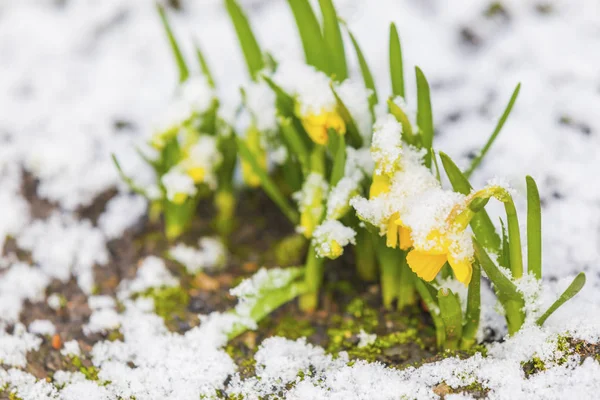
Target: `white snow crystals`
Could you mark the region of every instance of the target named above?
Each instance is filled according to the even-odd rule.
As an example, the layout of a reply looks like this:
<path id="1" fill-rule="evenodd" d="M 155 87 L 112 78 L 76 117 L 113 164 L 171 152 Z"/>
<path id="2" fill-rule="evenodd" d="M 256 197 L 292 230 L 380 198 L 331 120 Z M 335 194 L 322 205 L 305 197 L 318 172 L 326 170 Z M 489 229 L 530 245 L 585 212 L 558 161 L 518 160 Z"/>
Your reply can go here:
<path id="1" fill-rule="evenodd" d="M 194 274 L 206 269 L 214 269 L 223 267 L 226 261 L 227 255 L 226 249 L 222 241 L 218 238 L 209 237 L 205 237 L 198 240 L 199 249 L 180 243 L 170 249 L 169 254 L 172 259 L 184 265 L 189 273 Z"/>
<path id="2" fill-rule="evenodd" d="M 345 226 L 340 222 L 336 220 L 327 220 L 316 228 L 313 235 L 313 244 L 315 247 L 316 252 L 319 257 L 326 257 L 332 259 L 339 257 L 343 253 L 343 248 L 350 243 L 355 244 L 355 240 L 356 232 L 351 228 Z"/>
<path id="3" fill-rule="evenodd" d="M 195 195 L 197 191 L 194 181 L 182 168 L 174 167 L 169 172 L 162 176 L 161 181 L 166 190 L 167 198 L 172 202 L 179 204 L 183 203 L 187 198 Z"/>
<path id="4" fill-rule="evenodd" d="M 53 213 L 47 220 L 36 220 L 23 231 L 16 241 L 21 248 L 31 251 L 33 260 L 37 263 L 42 271 L 50 277 L 66 282 L 72 275 L 76 277 L 78 284 L 85 293 L 91 293 L 94 284 L 93 273 L 93 265 L 102 265 L 108 262 L 108 254 L 105 244 L 105 238 L 101 231 L 93 226 L 89 220 L 78 221 L 70 214 Z"/>

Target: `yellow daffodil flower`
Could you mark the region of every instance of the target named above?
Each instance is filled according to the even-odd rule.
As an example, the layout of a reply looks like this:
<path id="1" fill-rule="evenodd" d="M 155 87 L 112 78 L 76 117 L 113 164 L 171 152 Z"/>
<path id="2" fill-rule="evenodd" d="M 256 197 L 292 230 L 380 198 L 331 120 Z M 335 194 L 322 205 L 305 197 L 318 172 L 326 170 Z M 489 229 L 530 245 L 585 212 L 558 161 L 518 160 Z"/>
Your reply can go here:
<path id="1" fill-rule="evenodd" d="M 318 114 L 310 113 L 300 117 L 302 125 L 312 140 L 316 143 L 322 145 L 326 145 L 328 142 L 328 129 L 332 129 L 341 135 L 345 134 L 346 130 L 345 122 L 335 110 L 333 111 L 324 111 Z"/>
<path id="2" fill-rule="evenodd" d="M 184 203 L 187 199 L 188 198 L 188 194 L 186 193 L 175 193 L 172 198 L 171 202 L 175 204 L 180 205 Z"/>
<path id="3" fill-rule="evenodd" d="M 438 230 L 434 230 L 429 234 L 428 239 L 430 246 L 426 248 L 416 245 L 414 249 L 409 252 L 407 256 L 407 261 L 412 270 L 421 278 L 427 281 L 432 281 L 440 271 L 445 263 L 448 262 L 452 269 L 457 280 L 458 280 L 466 285 L 470 282 L 472 273 L 472 260 L 470 256 L 461 256 L 460 245 L 454 235 L 463 233 L 456 231 L 459 229 L 451 227 L 448 233 L 443 233 Z"/>
<path id="4" fill-rule="evenodd" d="M 390 190 L 390 179 L 388 175 L 382 174 L 374 174 L 372 182 L 370 187 L 369 198 L 373 199 L 377 197 L 382 194 L 388 193 Z"/>
<path id="5" fill-rule="evenodd" d="M 267 167 L 267 154 L 261 143 L 260 132 L 256 127 L 252 126 L 247 131 L 245 140 L 248 148 L 258 162 L 260 166 L 265 171 Z M 260 186 L 260 179 L 250 164 L 242 158 L 241 166 L 242 164 L 242 175 L 245 183 L 250 187 L 256 187 Z"/>
<path id="6" fill-rule="evenodd" d="M 200 167 L 191 167 L 186 170 L 186 172 L 193 180 L 196 184 L 203 182 L 205 177 L 205 172 L 204 168 Z"/>

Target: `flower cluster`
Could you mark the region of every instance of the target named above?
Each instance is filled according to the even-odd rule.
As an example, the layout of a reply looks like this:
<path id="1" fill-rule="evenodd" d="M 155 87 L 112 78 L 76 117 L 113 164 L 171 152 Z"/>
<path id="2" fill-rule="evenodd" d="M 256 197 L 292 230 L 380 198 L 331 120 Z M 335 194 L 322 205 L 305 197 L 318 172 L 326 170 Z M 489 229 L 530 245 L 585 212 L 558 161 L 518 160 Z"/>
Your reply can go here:
<path id="1" fill-rule="evenodd" d="M 192 220 L 200 197 L 213 197 L 217 210 L 216 227 L 225 239 L 234 224 L 235 192 L 241 182 L 233 180 L 238 160 L 244 184 L 251 188 L 262 188 L 296 228 L 297 236 L 308 248 L 304 266 L 286 270 L 261 271 L 232 292 L 241 297 L 236 316 L 256 322 L 283 303 L 298 297 L 301 309 L 309 311 L 316 309 L 328 260 L 340 257 L 347 246 L 353 249 L 357 274 L 364 280 L 380 280 L 383 306 L 390 308 L 418 307 L 420 298 L 431 314 L 440 348 L 468 348 L 475 343 L 479 326 L 481 279 L 489 279 L 504 310 L 509 333 L 516 333 L 528 320 L 542 325 L 548 316 L 582 288 L 586 276 L 580 274 L 556 303 L 541 316 L 519 289 L 520 279 L 541 279 L 541 208 L 535 180 L 527 177 L 528 222 L 527 239 L 528 257 L 525 271 L 518 218 L 509 189 L 493 183 L 475 192 L 468 181 L 469 174 L 479 165 L 498 134 L 516 99 L 518 88 L 488 142 L 469 168 L 462 172 L 446 154 L 434 152 L 434 131 L 429 86 L 423 72 L 416 67 L 416 112 L 410 110 L 405 91 L 402 53 L 396 27 L 390 26 L 390 72 L 392 87 L 387 101 L 379 102 L 371 72 L 355 37 L 347 30 L 360 65 L 362 80 L 349 76 L 341 24 L 330 1 L 319 1 L 323 17 L 319 23 L 306 0 L 291 3 L 307 62 L 277 60 L 262 50 L 236 0 L 225 1 L 239 39 L 251 80 L 241 85 L 238 112 L 224 118 L 204 56 L 197 48 L 202 75 L 191 75 L 162 9 L 163 20 L 179 68 L 181 84 L 171 105 L 165 112 L 166 118 L 149 142 L 158 155 L 147 160 L 157 174 L 158 195 L 152 197 L 156 209 L 164 214 L 167 237 L 178 237 Z M 195 271 L 218 262 L 209 250 L 200 263 L 188 259 L 198 253 L 195 249 L 176 248 L 179 257 Z M 484 209 L 492 197 L 503 204 L 507 213 L 500 234 Z M 465 305 L 447 285 L 452 279 L 468 286 L 468 300 Z M 452 187 L 441 185 L 439 160 Z M 256 325 L 238 321 L 234 333 Z M 140 190 L 124 175 L 134 190 Z"/>

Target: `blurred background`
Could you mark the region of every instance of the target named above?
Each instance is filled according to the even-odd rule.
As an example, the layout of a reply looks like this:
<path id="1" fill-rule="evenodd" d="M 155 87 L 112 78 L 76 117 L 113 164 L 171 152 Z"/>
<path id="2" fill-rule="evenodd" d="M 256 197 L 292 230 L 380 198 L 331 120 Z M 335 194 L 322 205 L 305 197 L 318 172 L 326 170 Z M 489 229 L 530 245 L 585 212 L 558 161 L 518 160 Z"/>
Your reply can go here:
<path id="1" fill-rule="evenodd" d="M 420 65 L 430 80 L 436 131 L 435 147 L 448 153 L 463 166 L 486 141 L 517 83 L 522 83 L 519 99 L 497 142 L 474 177 L 476 187 L 497 176 L 505 178 L 522 194 L 527 173 L 537 178 L 544 203 L 544 248 L 547 274 L 559 278 L 581 270 L 598 272 L 600 257 L 600 57 L 600 4 L 597 0 L 509 0 L 497 1 L 475 0 L 337 0 L 334 4 L 357 38 L 374 73 L 380 94 L 390 94 L 387 53 L 389 22 L 396 22 L 404 49 L 408 103 L 414 105 L 415 96 L 413 66 Z M 126 169 L 141 177 L 144 173 L 133 147 L 150 134 L 153 122 L 169 100 L 177 82 L 177 72 L 153 0 L 0 0 L 0 221 L 0 236 L 20 229 L 18 195 L 22 168 L 38 180 L 37 195 L 69 211 L 88 204 L 101 192 L 120 183 L 109 154 L 116 153 Z M 220 0 L 172 0 L 165 3 L 175 32 L 191 59 L 194 39 L 200 44 L 215 76 L 223 103 L 235 108 L 240 84 L 248 77 L 231 23 Z M 240 0 L 263 47 L 279 59 L 302 57 L 300 42 L 286 0 Z M 347 50 L 355 77 L 360 78 L 353 52 Z M 599 274 L 588 274 L 590 288 L 598 285 Z"/>

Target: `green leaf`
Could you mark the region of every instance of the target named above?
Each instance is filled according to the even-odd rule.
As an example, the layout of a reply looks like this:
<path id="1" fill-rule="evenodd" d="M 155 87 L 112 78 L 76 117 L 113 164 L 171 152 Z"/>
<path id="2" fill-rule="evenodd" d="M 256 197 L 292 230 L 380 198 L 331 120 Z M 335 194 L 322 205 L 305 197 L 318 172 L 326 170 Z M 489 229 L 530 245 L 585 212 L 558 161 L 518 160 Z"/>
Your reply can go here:
<path id="1" fill-rule="evenodd" d="M 321 28 L 312 8 L 307 0 L 287 0 L 294 16 L 299 32 L 303 46 L 304 51 L 307 64 L 311 65 L 324 72 L 329 75 L 331 71 L 328 69 L 327 52 L 326 45 L 321 34 Z"/>
<path id="2" fill-rule="evenodd" d="M 235 0 L 225 0 L 227 10 L 233 23 L 245 58 L 249 73 L 252 79 L 256 81 L 258 72 L 264 68 L 264 59 L 259 45 L 256 39 L 246 16 Z"/>
<path id="3" fill-rule="evenodd" d="M 262 77 L 272 90 L 275 92 L 277 101 L 277 108 L 280 114 L 285 117 L 290 117 L 294 116 L 294 101 L 293 97 L 288 94 L 269 77 L 263 74 Z"/>
<path id="4" fill-rule="evenodd" d="M 460 302 L 457 295 L 453 293 L 450 289 L 443 288 L 438 291 L 437 297 L 440 310 L 440 315 L 444 323 L 446 335 L 445 348 L 453 350 L 457 349 L 462 336 L 463 327 L 462 322 L 462 312 Z"/>
<path id="5" fill-rule="evenodd" d="M 165 232 L 168 240 L 173 240 L 177 238 L 187 230 L 191 223 L 196 211 L 198 203 L 202 195 L 198 194 L 196 196 L 190 197 L 182 204 L 175 204 L 165 198 L 163 204 L 165 228 Z"/>
<path id="6" fill-rule="evenodd" d="M 389 51 L 390 73 L 392 85 L 392 92 L 394 96 L 400 96 L 405 99 L 405 91 L 404 78 L 403 63 L 402 50 L 397 30 L 395 24 L 391 22 L 390 26 L 389 43 Z"/>
<path id="7" fill-rule="evenodd" d="M 396 119 L 400 123 L 402 127 L 402 137 L 405 142 L 415 146 L 420 147 L 419 136 L 414 134 L 411 123 L 408 117 L 401 107 L 394 102 L 392 98 L 389 98 L 387 102 L 389 111 Z"/>
<path id="8" fill-rule="evenodd" d="M 479 165 L 499 134 L 511 111 L 519 93 L 520 89 L 520 82 L 516 87 L 510 99 L 508 104 L 491 135 L 481 151 L 480 151 L 478 156 L 473 160 L 469 168 L 465 172 L 465 176 L 468 178 Z"/>
<path id="9" fill-rule="evenodd" d="M 217 141 L 219 150 L 223 158 L 218 170 L 218 185 L 220 190 L 224 190 L 233 191 L 233 179 L 237 158 L 237 143 L 235 139 L 236 135 L 233 131 L 229 136 L 219 136 Z"/>
<path id="10" fill-rule="evenodd" d="M 509 243 L 510 269 L 514 278 L 519 280 L 523 275 L 523 264 L 520 231 L 517 213 L 512 197 L 509 197 L 504 203 L 507 218 Z"/>
<path id="11" fill-rule="evenodd" d="M 130 177 L 126 175 L 122 169 L 118 160 L 114 154 L 111 154 L 111 157 L 116 168 L 121 178 L 127 185 L 132 191 L 145 197 L 148 198 L 146 191 L 135 183 Z"/>
<path id="12" fill-rule="evenodd" d="M 419 67 L 415 67 L 416 72 L 417 90 L 417 123 L 420 132 L 422 147 L 428 150 L 428 152 L 425 157 L 425 164 L 427 167 L 431 167 L 431 154 L 430 150 L 433 146 L 433 137 L 434 133 L 432 109 L 431 106 L 429 85 L 423 73 Z"/>
<path id="13" fill-rule="evenodd" d="M 481 266 L 494 285 L 498 293 L 498 297 L 501 302 L 504 303 L 509 300 L 523 300 L 522 296 L 518 291 L 516 287 L 509 278 L 505 276 L 495 264 L 475 237 L 473 241 L 475 251 L 475 255 Z"/>
<path id="14" fill-rule="evenodd" d="M 436 178 L 441 184 L 441 176 L 439 167 L 436 154 L 433 148 L 431 148 L 430 151 L 435 169 L 436 173 Z"/>
<path id="15" fill-rule="evenodd" d="M 527 192 L 527 243 L 528 265 L 528 272 L 533 275 L 539 280 L 542 276 L 542 241 L 541 232 L 542 228 L 541 217 L 541 206 L 538 188 L 535 181 L 531 176 L 526 176 Z"/>
<path id="16" fill-rule="evenodd" d="M 485 248 L 493 250 L 495 254 L 500 255 L 501 241 L 489 216 L 485 210 L 481 208 L 472 219 L 470 224 L 476 236 Z M 467 195 L 472 191 L 472 187 L 467 179 L 449 156 L 442 152 L 438 152 L 443 166 L 454 190 L 454 191 Z"/>
<path id="17" fill-rule="evenodd" d="M 499 264 L 504 267 L 510 270 L 510 247 L 508 235 L 504 222 L 501 218 L 500 220 L 502 236 L 502 248 L 501 253 L 499 257 Z"/>
<path id="18" fill-rule="evenodd" d="M 444 323 L 440 315 L 437 297 L 437 291 L 430 286 L 430 285 L 419 278 L 415 279 L 415 287 L 421 298 L 425 304 L 433 321 L 436 331 L 436 341 L 439 348 L 443 347 L 446 340 L 446 335 Z"/>
<path id="19" fill-rule="evenodd" d="M 331 172 L 330 181 L 330 187 L 333 188 L 343 178 L 345 170 L 346 158 L 346 147 L 345 140 L 343 135 L 337 135 L 334 133 L 333 135 L 337 136 L 335 154 L 334 152 L 333 167 Z"/>
<path id="20" fill-rule="evenodd" d="M 236 138 L 239 155 L 252 166 L 254 172 L 259 178 L 263 189 L 266 193 L 275 203 L 292 223 L 295 225 L 299 222 L 299 217 L 297 213 L 290 205 L 284 196 L 269 176 L 265 170 L 263 170 L 258 162 L 243 140 Z"/>
<path id="21" fill-rule="evenodd" d="M 337 110 L 340 115 L 344 121 L 346 126 L 346 130 L 348 135 L 348 141 L 350 145 L 356 148 L 360 148 L 362 146 L 363 140 L 361 135 L 349 111 L 342 100 L 337 93 L 333 85 L 330 85 L 332 91 L 336 100 L 337 104 Z"/>
<path id="22" fill-rule="evenodd" d="M 178 68 L 179 74 L 179 83 L 184 82 L 189 76 L 189 70 L 187 66 L 179 45 L 173 33 L 166 15 L 165 9 L 161 5 L 157 4 L 157 8 L 171 48 Z"/>
<path id="23" fill-rule="evenodd" d="M 343 41 L 339 24 L 335 8 L 333 4 L 332 0 L 319 0 L 322 16 L 323 14 L 323 38 L 328 51 L 329 57 L 330 72 L 335 75 L 335 80 L 340 82 L 344 80 L 348 77 L 346 59 Z"/>
<path id="24" fill-rule="evenodd" d="M 280 117 L 279 122 L 282 132 L 282 137 L 287 146 L 291 150 L 291 154 L 297 157 L 302 169 L 304 176 L 308 175 L 310 168 L 310 154 L 303 141 L 300 134 L 297 130 L 292 122 L 291 118 Z"/>
<path id="25" fill-rule="evenodd" d="M 541 317 L 537 319 L 536 323 L 540 326 L 544 324 L 548 317 L 566 302 L 576 295 L 583 287 L 585 285 L 586 279 L 585 273 L 582 272 L 577 275 L 569 286 Z"/>
<path id="26" fill-rule="evenodd" d="M 356 244 L 353 248 L 354 252 L 356 268 L 359 276 L 363 281 L 372 282 L 377 279 L 377 260 L 376 260 L 374 239 L 370 232 L 365 229 L 357 228 Z"/>
<path id="27" fill-rule="evenodd" d="M 512 335 L 520 329 L 524 321 L 525 317 L 523 309 L 525 303 L 522 294 L 518 291 L 516 287 L 499 269 L 494 263 L 475 237 L 473 240 L 476 258 L 487 275 L 492 282 L 497 296 L 505 311 L 509 333 Z"/>
<path id="28" fill-rule="evenodd" d="M 386 246 L 385 238 L 378 238 L 377 242 L 376 253 L 380 268 L 381 278 L 380 280 L 383 306 L 387 309 L 391 309 L 393 300 L 397 298 L 399 286 L 398 286 L 400 275 L 400 266 L 403 253 L 396 248 L 391 248 Z"/>
<path id="29" fill-rule="evenodd" d="M 472 347 L 476 340 L 476 336 L 480 322 L 481 296 L 480 292 L 481 278 L 481 271 L 479 263 L 475 262 L 472 265 L 473 269 L 471 281 L 468 288 L 467 305 L 465 319 L 465 323 L 463 331 L 463 336 L 461 342 L 461 349 L 466 350 Z"/>
<path id="30" fill-rule="evenodd" d="M 397 286 L 398 296 L 397 306 L 398 310 L 402 310 L 407 307 L 412 306 L 416 303 L 415 285 L 415 281 L 419 279 L 409 266 L 406 260 L 406 252 L 402 251 L 402 256 L 400 260 L 400 265 L 397 267 L 400 269 L 398 287 Z"/>
<path id="31" fill-rule="evenodd" d="M 215 82 L 207 62 L 204 56 L 198 43 L 196 42 L 195 41 L 194 45 L 197 58 L 202 72 L 205 76 L 209 84 L 212 88 L 215 88 Z"/>
<path id="32" fill-rule="evenodd" d="M 304 283 L 307 291 L 299 298 L 299 305 L 300 309 L 306 312 L 314 311 L 318 305 L 319 295 L 319 291 L 321 287 L 323 279 L 325 258 L 321 258 L 317 256 L 314 246 L 310 245 L 309 248 L 305 265 L 305 279 Z"/>
<path id="33" fill-rule="evenodd" d="M 359 64 L 363 78 L 364 84 L 367 89 L 371 91 L 368 101 L 373 119 L 373 121 L 375 117 L 374 112 L 374 105 L 378 103 L 378 98 L 374 80 L 369 67 L 359 45 L 351 31 L 347 27 L 347 30 L 354 48 L 356 54 L 358 59 Z"/>

